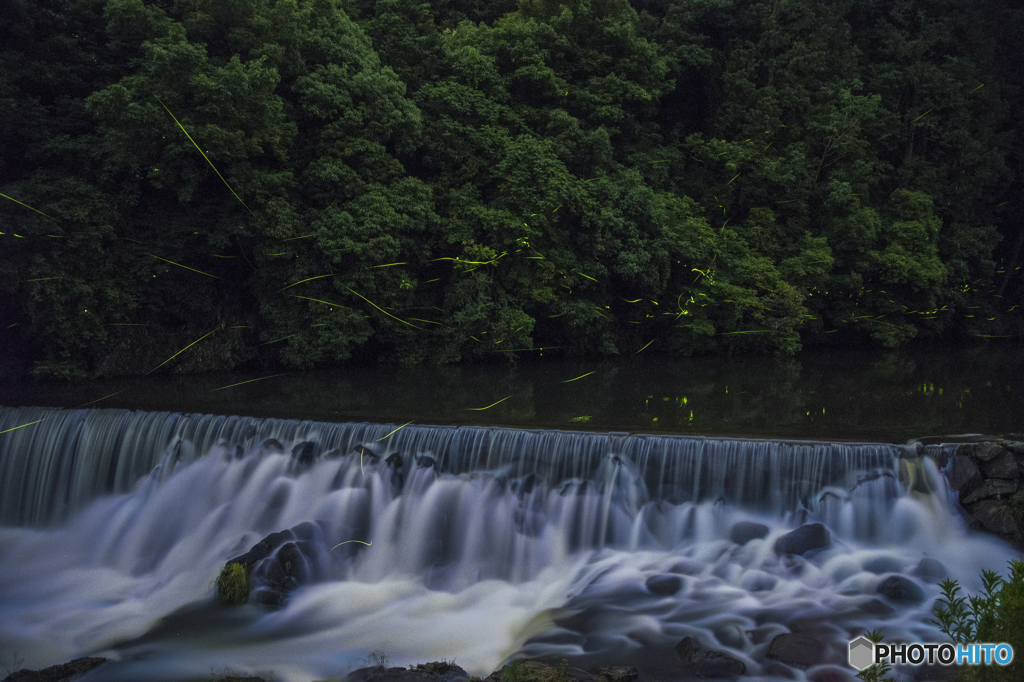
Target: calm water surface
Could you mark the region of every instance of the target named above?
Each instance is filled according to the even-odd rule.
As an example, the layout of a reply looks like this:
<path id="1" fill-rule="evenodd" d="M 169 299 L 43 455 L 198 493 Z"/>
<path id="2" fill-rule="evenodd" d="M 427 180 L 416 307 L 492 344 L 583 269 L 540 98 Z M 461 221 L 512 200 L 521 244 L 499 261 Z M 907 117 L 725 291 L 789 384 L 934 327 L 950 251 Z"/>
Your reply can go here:
<path id="1" fill-rule="evenodd" d="M 914 437 L 968 433 L 1001 434 L 1024 431 L 1024 348 L 988 345 L 971 349 L 935 350 L 896 354 L 859 350 L 804 353 L 796 359 L 747 356 L 682 359 L 651 355 L 596 362 L 556 360 L 434 368 L 361 367 L 273 376 L 273 370 L 98 380 L 87 384 L 0 384 L 0 404 L 77 407 L 87 403 L 100 407 L 243 415 L 331 421 L 488 425 L 557 429 L 829 440 L 903 441 Z"/>

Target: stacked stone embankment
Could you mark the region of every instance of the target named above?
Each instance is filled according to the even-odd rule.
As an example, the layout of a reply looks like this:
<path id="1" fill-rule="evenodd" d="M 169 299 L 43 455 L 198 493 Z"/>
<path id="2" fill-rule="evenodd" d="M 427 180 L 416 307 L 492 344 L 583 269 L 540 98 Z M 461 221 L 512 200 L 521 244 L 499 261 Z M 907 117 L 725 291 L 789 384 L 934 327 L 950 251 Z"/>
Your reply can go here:
<path id="1" fill-rule="evenodd" d="M 1024 551 L 1024 464 L 1024 441 L 1002 439 L 962 444 L 943 462 L 950 487 L 958 492 L 960 505 L 967 516 L 972 528 L 994 534 Z"/>

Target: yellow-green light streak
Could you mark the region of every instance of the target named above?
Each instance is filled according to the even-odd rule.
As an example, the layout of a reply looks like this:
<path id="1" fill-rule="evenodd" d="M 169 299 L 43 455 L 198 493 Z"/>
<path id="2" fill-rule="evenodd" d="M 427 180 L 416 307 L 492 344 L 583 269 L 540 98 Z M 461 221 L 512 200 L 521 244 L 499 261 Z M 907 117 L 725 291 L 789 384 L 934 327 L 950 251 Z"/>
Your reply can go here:
<path id="1" fill-rule="evenodd" d="M 209 164 L 240 203 L 255 217 L 255 215 L 235 192 L 195 141 L 183 126 L 161 100 L 156 100 L 161 104 L 179 127 L 193 144 L 203 157 Z"/>
<path id="2" fill-rule="evenodd" d="M 230 385 L 213 389 L 209 392 L 213 392 L 236 386 L 266 379 L 282 376 L 290 373 L 280 373 L 282 374 L 273 375 L 245 381 Z"/>
<path id="3" fill-rule="evenodd" d="M 510 395 L 488 406 L 480 408 L 464 408 L 465 410 L 476 411 L 480 411 L 489 409 L 505 401 L 513 396 Z"/>
<path id="4" fill-rule="evenodd" d="M 311 277 L 288 285 L 280 290 L 279 292 L 305 282 L 321 278 L 337 276 L 336 274 L 326 274 L 328 275 L 323 275 Z"/>
<path id="5" fill-rule="evenodd" d="M 0 196 L 8 199 L 22 206 L 47 217 L 52 219 L 52 217 L 32 207 L 4 194 L 0 194 Z"/>
<path id="6" fill-rule="evenodd" d="M 38 423 L 45 420 L 45 418 L 36 421 L 20 425 L 0 432 L 0 434 L 15 430 L 21 428 Z"/>
<path id="7" fill-rule="evenodd" d="M 76 407 L 76 409 L 99 402 L 113 396 L 125 391 L 128 389 L 124 389 L 108 395 L 102 398 L 85 403 Z"/>
<path id="8" fill-rule="evenodd" d="M 217 330 L 214 330 L 201 337 L 184 348 L 176 353 L 159 365 L 146 373 L 147 375 L 158 369 L 172 360 L 186 350 L 215 332 Z"/>
<path id="9" fill-rule="evenodd" d="M 383 437 L 377 440 L 377 442 L 381 441 L 387 438 L 392 435 L 406 426 L 413 423 L 414 419 L 398 427 Z M 362 457 L 362 452 L 361 455 Z"/>
<path id="10" fill-rule="evenodd" d="M 365 301 L 375 308 L 386 315 L 418 330 L 425 331 L 424 329 L 391 314 L 381 308 L 365 297 L 346 286 L 344 288 Z"/>
<path id="11" fill-rule="evenodd" d="M 193 271 L 210 277 L 219 279 L 219 277 L 198 270 L 155 255 L 153 254 L 145 254 L 150 256 L 169 263 L 185 269 Z"/>
<path id="12" fill-rule="evenodd" d="M 591 371 L 578 377 L 560 382 L 561 383 L 567 383 L 579 380 L 580 379 L 584 378 L 594 373 L 595 373 L 595 371 Z"/>

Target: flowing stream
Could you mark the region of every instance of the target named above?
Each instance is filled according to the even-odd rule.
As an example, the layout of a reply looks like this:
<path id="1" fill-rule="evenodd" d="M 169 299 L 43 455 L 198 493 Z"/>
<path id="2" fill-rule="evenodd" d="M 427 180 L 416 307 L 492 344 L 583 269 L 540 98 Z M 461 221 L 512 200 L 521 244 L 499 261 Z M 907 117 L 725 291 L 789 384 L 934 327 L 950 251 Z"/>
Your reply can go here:
<path id="1" fill-rule="evenodd" d="M 824 671 L 854 679 L 845 661 L 848 640 L 877 628 L 891 641 L 942 641 L 930 618 L 936 596 L 935 560 L 970 593 L 978 592 L 982 569 L 1004 571 L 1015 550 L 1003 543 L 965 529 L 941 473 L 920 446 L 723 439 L 467 427 L 332 423 L 100 409 L 0 408 L 0 500 L 0 664 L 17 652 L 21 667 L 38 668 L 90 654 L 114 660 L 82 678 L 87 681 L 210 679 L 210 672 L 235 671 L 287 682 L 330 679 L 371 664 L 373 652 L 385 652 L 393 666 L 452 659 L 472 675 L 483 676 L 518 657 L 566 657 L 575 666 L 630 664 L 663 679 L 680 679 L 673 646 L 687 635 L 744 661 L 749 680 L 816 679 Z M 312 521 L 313 548 L 305 579 L 282 608 L 218 605 L 212 583 L 227 560 L 245 553 L 265 536 Z M 784 669 L 764 657 L 773 636 L 800 629 L 831 642 L 824 667 Z M 772 548 L 781 535 L 812 521 L 831 530 L 831 547 L 802 556 L 777 554 Z M 903 575 L 922 588 L 923 602 L 895 602 L 876 592 L 881 581 Z M 764 523 L 769 535 L 740 545 L 729 538 L 740 521 Z"/>

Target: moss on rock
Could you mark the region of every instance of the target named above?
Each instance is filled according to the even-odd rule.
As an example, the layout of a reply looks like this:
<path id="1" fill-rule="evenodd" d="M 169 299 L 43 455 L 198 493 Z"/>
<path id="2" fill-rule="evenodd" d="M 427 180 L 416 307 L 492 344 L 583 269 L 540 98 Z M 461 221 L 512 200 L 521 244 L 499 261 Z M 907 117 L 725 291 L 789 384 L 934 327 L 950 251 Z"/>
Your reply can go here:
<path id="1" fill-rule="evenodd" d="M 249 590 L 247 571 L 242 564 L 235 562 L 230 562 L 225 565 L 217 579 L 217 597 L 222 603 L 239 605 L 247 602 Z"/>

